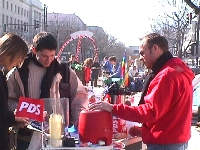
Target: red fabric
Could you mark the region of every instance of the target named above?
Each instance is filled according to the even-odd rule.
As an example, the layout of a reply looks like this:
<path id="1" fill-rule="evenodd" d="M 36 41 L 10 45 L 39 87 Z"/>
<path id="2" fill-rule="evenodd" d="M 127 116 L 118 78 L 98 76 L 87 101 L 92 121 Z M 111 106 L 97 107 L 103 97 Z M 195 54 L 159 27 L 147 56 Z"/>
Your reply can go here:
<path id="1" fill-rule="evenodd" d="M 86 83 L 90 83 L 89 82 L 91 78 L 91 71 L 90 67 L 86 67 L 85 65 L 84 70 L 84 78 Z"/>
<path id="2" fill-rule="evenodd" d="M 193 93 L 192 80 L 194 77 L 194 75 L 190 69 L 178 58 L 173 58 L 167 62 L 161 70 L 155 77 L 150 84 L 148 89 L 147 94 L 144 98 L 145 104 L 137 106 L 128 106 L 124 104 L 115 104 L 113 107 L 113 114 L 118 116 L 123 119 L 131 121 L 139 122 L 143 123 L 142 128 L 142 138 L 144 143 L 149 144 L 166 144 L 181 143 L 186 142 L 190 139 L 190 135 L 192 108 L 192 97 Z"/>

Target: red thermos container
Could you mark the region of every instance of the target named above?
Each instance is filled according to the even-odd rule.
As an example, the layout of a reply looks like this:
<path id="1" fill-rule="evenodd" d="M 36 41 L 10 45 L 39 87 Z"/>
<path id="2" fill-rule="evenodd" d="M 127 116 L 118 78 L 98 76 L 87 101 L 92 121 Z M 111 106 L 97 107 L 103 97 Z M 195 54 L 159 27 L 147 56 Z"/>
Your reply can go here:
<path id="1" fill-rule="evenodd" d="M 89 142 L 90 142 L 93 144 L 98 144 L 99 141 L 104 141 L 105 143 L 105 145 L 109 145 L 112 143 L 113 131 L 113 124 L 112 117 L 111 113 L 104 111 L 97 110 L 93 111 L 92 111 L 82 110 L 79 117 L 79 124 L 78 128 L 80 141 L 84 143 Z"/>

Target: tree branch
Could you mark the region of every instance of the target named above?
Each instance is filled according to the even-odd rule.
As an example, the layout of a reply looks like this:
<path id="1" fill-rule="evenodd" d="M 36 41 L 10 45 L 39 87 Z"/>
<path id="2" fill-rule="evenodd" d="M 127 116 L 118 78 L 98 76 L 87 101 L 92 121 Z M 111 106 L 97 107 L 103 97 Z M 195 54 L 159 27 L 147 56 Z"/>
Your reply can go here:
<path id="1" fill-rule="evenodd" d="M 190 1 L 192 0 L 183 0 L 193 9 L 194 9 L 195 14 L 199 14 L 200 12 L 200 10 L 198 6 L 197 6 L 192 2 Z"/>

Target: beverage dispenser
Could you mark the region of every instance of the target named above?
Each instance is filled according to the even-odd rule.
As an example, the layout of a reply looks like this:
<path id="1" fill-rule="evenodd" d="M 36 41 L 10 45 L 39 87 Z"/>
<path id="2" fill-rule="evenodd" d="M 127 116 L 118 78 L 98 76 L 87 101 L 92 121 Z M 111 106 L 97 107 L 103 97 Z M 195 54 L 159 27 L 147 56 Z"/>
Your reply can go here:
<path id="1" fill-rule="evenodd" d="M 124 88 L 120 87 L 119 86 L 117 82 L 114 82 L 108 89 L 107 95 L 108 101 L 109 103 L 114 104 L 124 103 L 125 101 L 125 99 L 126 95 L 130 95 L 131 93 Z M 119 139 L 122 138 L 126 138 L 127 136 L 127 134 L 126 121 L 116 116 L 113 116 L 113 138 Z"/>

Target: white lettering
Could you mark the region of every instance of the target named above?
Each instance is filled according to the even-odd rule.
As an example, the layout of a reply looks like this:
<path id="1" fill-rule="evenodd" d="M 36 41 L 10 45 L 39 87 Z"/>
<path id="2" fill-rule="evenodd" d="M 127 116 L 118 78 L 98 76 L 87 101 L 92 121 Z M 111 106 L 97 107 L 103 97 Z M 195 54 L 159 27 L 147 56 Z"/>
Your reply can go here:
<path id="1" fill-rule="evenodd" d="M 118 132 L 118 119 L 114 120 L 113 121 L 113 132 L 116 133 Z"/>
<path id="2" fill-rule="evenodd" d="M 26 102 L 22 102 L 20 107 L 19 110 L 20 111 L 22 111 L 22 109 L 27 108 L 28 108 L 29 104 Z"/>
<path id="3" fill-rule="evenodd" d="M 30 104 L 27 110 L 27 112 L 32 113 L 34 113 L 36 110 L 36 105 L 34 104 Z"/>
<path id="4" fill-rule="evenodd" d="M 36 115 L 40 115 L 40 109 L 41 105 L 30 104 L 26 102 L 22 102 L 20 107 L 19 111 L 22 111 L 22 109 L 27 109 L 27 112 L 31 113 L 35 113 Z"/>
<path id="5" fill-rule="evenodd" d="M 37 105 L 37 110 L 35 114 L 38 115 L 40 115 L 40 105 Z"/>

